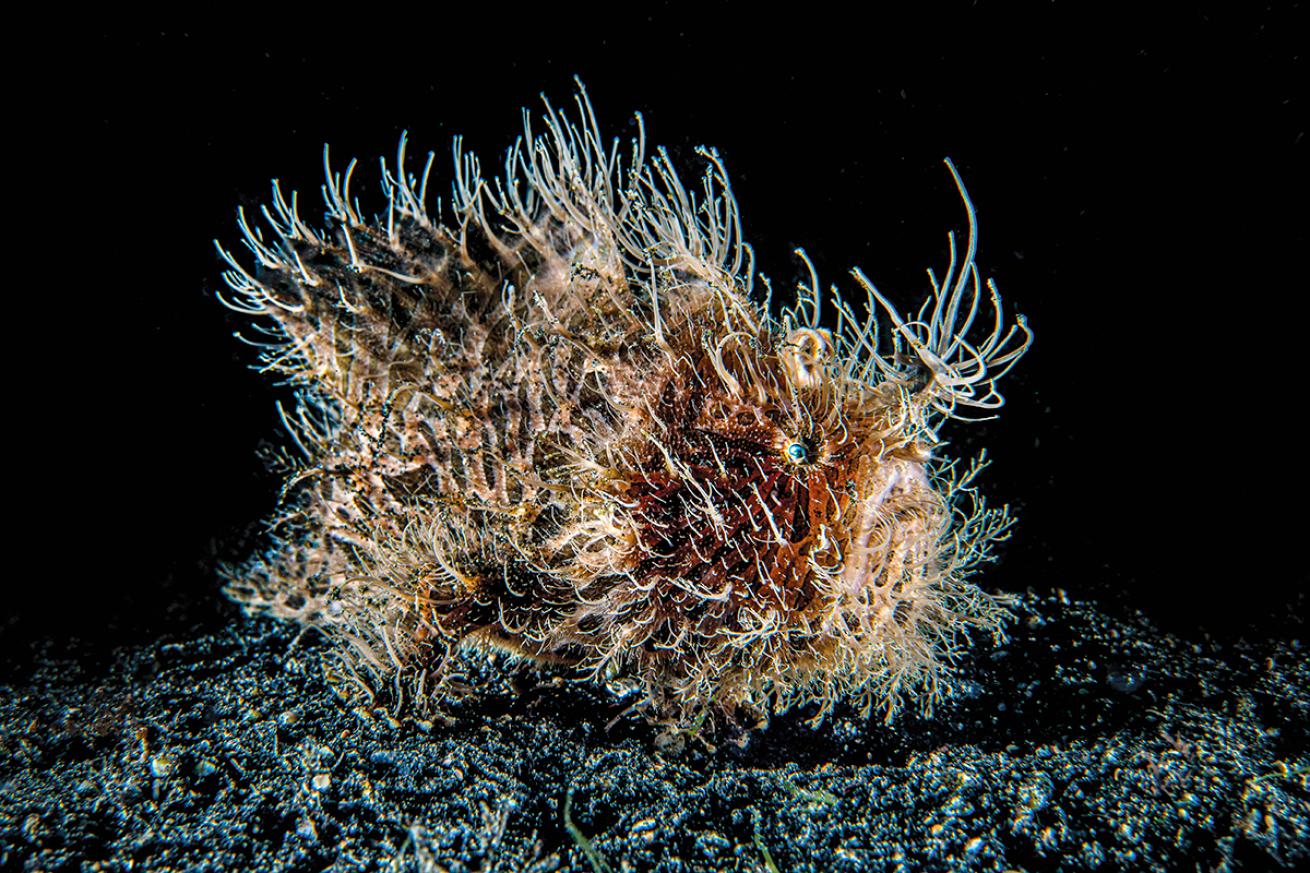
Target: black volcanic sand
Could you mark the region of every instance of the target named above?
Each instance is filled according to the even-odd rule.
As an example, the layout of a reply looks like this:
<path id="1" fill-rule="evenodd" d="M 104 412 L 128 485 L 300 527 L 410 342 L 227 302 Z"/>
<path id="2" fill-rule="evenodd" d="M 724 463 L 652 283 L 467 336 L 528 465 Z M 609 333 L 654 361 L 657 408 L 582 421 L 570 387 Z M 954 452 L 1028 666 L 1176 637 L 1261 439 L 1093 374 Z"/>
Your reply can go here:
<path id="1" fill-rule="evenodd" d="M 655 732 L 629 715 L 605 727 L 625 706 L 599 687 L 469 660 L 483 691 L 450 706 L 451 724 L 397 724 L 382 712 L 353 711 L 324 683 L 319 640 L 268 620 L 241 621 L 218 633 L 121 649 L 107 663 L 74 663 L 45 652 L 0 701 L 0 867 L 20 869 L 632 871 L 1083 870 L 1262 869 L 1310 864 L 1310 758 L 1306 757 L 1310 675 L 1295 619 L 1283 639 L 1222 645 L 1165 636 L 1141 617 L 1113 618 L 1089 604 L 1029 595 L 1020 601 L 1011 640 L 1001 648 L 982 647 L 962 672 L 964 694 L 931 720 L 904 718 L 891 729 L 842 713 L 813 730 L 800 713 L 778 718 L 744 749 L 691 742 L 682 751 L 658 748 Z"/>

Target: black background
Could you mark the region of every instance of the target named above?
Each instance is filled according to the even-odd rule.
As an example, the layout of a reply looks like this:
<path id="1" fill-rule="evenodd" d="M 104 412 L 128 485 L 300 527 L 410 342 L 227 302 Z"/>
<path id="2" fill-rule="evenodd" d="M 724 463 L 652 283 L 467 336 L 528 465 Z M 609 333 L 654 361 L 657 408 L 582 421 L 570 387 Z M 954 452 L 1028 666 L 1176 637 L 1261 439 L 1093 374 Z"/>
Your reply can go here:
<path id="1" fill-rule="evenodd" d="M 25 227 L 7 254 L 11 476 L 6 643 L 21 649 L 30 639 L 118 641 L 232 618 L 213 572 L 214 558 L 244 554 L 254 524 L 274 506 L 277 483 L 255 457 L 261 441 L 284 439 L 273 407 L 280 391 L 249 369 L 253 355 L 229 336 L 242 323 L 214 300 L 222 267 L 211 240 L 236 244 L 235 206 L 262 203 L 273 175 L 304 192 L 302 214 L 317 214 L 321 146 L 362 158 L 354 188 L 377 208 L 376 163 L 408 128 L 412 155 L 438 151 L 433 188 L 448 191 L 450 137 L 458 132 L 491 165 L 519 130 L 519 107 L 568 102 L 579 74 L 609 135 L 630 135 L 634 110 L 692 177 L 697 144 L 717 145 L 728 166 L 760 267 L 781 291 L 803 275 L 791 249 L 805 246 L 826 280 L 853 289 L 846 271 L 856 264 L 905 306 L 926 292 L 925 267 L 943 268 L 947 229 L 963 230 L 964 216 L 941 158 L 953 157 L 972 193 L 981 223 L 980 266 L 1036 330 L 1035 347 L 1003 386 L 1009 402 L 1000 421 L 945 429 L 958 452 L 986 446 L 994 463 L 982 487 L 1015 508 L 1021 523 L 984 584 L 1008 590 L 1060 588 L 1145 612 L 1178 633 L 1277 633 L 1306 587 L 1306 220 L 1303 14 L 1296 5 L 1183 12 L 1149 21 L 1105 10 L 1103 5 L 936 5 L 919 20 L 842 13 L 817 3 L 769 16 L 754 5 L 657 6 L 639 14 L 540 4 L 530 18 L 499 4 L 416 19 L 386 9 L 277 25 L 261 20 L 217 28 L 88 30 L 33 40 L 11 95 L 11 216 Z"/>

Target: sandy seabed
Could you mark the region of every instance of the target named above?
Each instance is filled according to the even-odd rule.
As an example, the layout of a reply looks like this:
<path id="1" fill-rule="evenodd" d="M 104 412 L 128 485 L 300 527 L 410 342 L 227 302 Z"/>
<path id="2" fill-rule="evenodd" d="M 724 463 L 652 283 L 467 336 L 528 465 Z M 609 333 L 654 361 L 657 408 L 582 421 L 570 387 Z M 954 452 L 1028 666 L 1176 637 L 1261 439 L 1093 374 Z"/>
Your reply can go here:
<path id="1" fill-rule="evenodd" d="M 120 649 L 108 663 L 78 663 L 47 649 L 22 679 L 0 690 L 0 868 L 26 869 L 585 871 L 1128 870 L 1291 869 L 1310 862 L 1310 673 L 1297 624 L 1278 639 L 1226 645 L 1165 635 L 1140 616 L 1112 617 L 1094 604 L 1031 594 L 1020 599 L 1007 644 L 981 647 L 961 670 L 961 695 L 930 720 L 905 716 L 889 728 L 842 711 L 814 729 L 801 711 L 776 718 L 744 748 L 693 741 L 675 753 L 634 715 L 607 724 L 628 705 L 600 687 L 468 655 L 469 682 L 478 690 L 448 707 L 449 721 L 421 725 L 346 704 L 323 679 L 324 644 L 292 627 L 259 618 L 238 622 L 220 632 Z"/>

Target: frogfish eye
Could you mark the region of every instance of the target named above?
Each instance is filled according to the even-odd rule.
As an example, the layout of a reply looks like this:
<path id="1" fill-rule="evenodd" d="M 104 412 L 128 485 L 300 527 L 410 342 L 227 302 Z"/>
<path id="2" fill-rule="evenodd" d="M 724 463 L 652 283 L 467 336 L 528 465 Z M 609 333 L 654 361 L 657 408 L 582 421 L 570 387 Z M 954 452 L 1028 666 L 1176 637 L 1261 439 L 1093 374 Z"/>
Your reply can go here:
<path id="1" fill-rule="evenodd" d="M 787 458 L 792 462 L 798 464 L 806 463 L 810 457 L 810 451 L 805 443 L 798 441 L 793 441 L 786 446 L 785 453 Z"/>

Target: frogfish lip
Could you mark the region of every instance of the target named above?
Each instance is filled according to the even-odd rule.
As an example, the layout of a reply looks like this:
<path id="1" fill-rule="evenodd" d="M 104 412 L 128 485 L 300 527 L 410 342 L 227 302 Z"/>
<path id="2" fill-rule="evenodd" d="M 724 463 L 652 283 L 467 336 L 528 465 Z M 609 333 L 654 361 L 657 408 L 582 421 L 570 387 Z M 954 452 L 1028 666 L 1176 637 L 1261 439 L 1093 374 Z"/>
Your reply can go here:
<path id="1" fill-rule="evenodd" d="M 842 589 L 847 596 L 858 597 L 885 568 L 896 538 L 894 512 L 898 497 L 932 490 L 926 470 L 922 462 L 911 460 L 896 460 L 879 464 L 867 485 L 868 494 L 858 505 L 857 512 L 858 516 L 848 550 Z"/>

